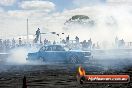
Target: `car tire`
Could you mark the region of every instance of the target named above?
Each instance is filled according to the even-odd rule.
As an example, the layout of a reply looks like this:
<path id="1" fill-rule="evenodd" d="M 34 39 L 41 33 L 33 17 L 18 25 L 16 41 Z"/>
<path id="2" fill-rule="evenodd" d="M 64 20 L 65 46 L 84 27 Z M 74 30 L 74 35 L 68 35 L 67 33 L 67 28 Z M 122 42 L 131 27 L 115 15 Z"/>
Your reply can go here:
<path id="1" fill-rule="evenodd" d="M 80 63 L 80 61 L 77 55 L 71 55 L 68 60 L 68 63 L 72 64 L 76 64 Z"/>
<path id="2" fill-rule="evenodd" d="M 45 62 L 45 59 L 43 57 L 39 57 L 39 61 L 41 62 Z"/>

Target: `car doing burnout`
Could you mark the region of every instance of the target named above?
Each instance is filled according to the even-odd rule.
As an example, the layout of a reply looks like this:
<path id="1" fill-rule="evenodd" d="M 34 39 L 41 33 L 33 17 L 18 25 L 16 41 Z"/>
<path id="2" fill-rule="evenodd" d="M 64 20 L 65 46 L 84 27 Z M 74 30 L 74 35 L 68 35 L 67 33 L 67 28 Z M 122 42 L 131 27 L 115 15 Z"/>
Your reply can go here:
<path id="1" fill-rule="evenodd" d="M 28 53 L 28 57 L 27 60 L 37 61 L 50 62 L 55 62 L 60 61 L 58 62 L 63 61 L 65 63 L 83 63 L 90 58 L 91 54 L 91 52 L 89 51 L 73 50 L 67 50 L 63 47 L 60 45 L 47 45 L 49 46 L 44 46 L 41 48 L 40 49 L 38 52 L 32 53 Z"/>

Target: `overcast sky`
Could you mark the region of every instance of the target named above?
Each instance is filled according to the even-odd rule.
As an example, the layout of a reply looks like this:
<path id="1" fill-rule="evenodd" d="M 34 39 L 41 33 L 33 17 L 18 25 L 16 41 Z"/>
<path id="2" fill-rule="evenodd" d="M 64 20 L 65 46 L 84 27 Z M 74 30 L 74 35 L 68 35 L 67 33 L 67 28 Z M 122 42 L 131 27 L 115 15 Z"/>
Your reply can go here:
<path id="1" fill-rule="evenodd" d="M 11 36 L 26 35 L 26 20 L 28 17 L 29 21 L 29 32 L 30 34 L 34 34 L 38 27 L 39 28 L 40 28 L 42 32 L 47 32 L 51 31 L 62 32 L 64 31 L 62 26 L 65 22 L 67 20 L 74 15 L 79 14 L 92 16 L 96 16 L 100 14 L 99 10 L 100 11 L 102 11 L 103 15 L 109 12 L 109 6 L 118 5 L 127 4 L 127 6 L 131 6 L 131 1 L 132 0 L 0 0 L 0 38 L 6 37 L 7 38 Z M 120 12 L 122 13 L 121 9 L 118 7 L 117 7 Z M 128 28 L 132 28 L 130 27 L 128 26 Z M 129 3 L 130 5 L 128 5 Z M 127 10 L 129 10 L 128 8 Z M 112 9 L 113 11 L 113 8 Z M 124 8 L 123 9 L 124 11 Z"/>

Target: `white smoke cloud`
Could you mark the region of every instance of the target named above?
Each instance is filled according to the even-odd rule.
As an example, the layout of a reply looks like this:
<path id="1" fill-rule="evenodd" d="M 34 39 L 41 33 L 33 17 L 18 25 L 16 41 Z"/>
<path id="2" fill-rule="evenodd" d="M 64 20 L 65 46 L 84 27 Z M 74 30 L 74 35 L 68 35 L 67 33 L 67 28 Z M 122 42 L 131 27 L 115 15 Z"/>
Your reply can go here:
<path id="1" fill-rule="evenodd" d="M 66 35 L 70 34 L 71 39 L 73 39 L 76 37 L 74 36 L 79 36 L 81 40 L 87 39 L 85 40 L 87 40 L 91 37 L 93 41 L 97 42 L 98 41 L 114 41 L 114 38 L 117 36 L 121 38 L 124 38 L 125 41 L 132 41 L 131 31 L 132 25 L 131 27 L 132 21 L 132 7 L 128 5 L 123 6 L 117 5 L 119 6 L 105 5 L 99 5 L 95 6 L 90 6 L 80 7 L 75 9 L 69 10 L 65 10 L 62 12 L 46 13 L 42 11 L 36 10 L 10 10 L 7 12 L 5 12 L 5 11 L 0 14 L 1 16 L 0 21 L 1 19 L 1 29 L 0 27 L 1 32 L 6 32 L 6 34 L 10 33 L 17 34 L 21 35 L 26 34 L 26 19 L 29 18 L 29 32 L 30 34 L 34 34 L 37 28 L 39 27 L 43 33 L 44 32 L 55 31 L 59 33 L 64 32 L 65 32 Z M 78 25 L 71 25 L 68 28 L 68 30 L 64 28 L 66 28 L 67 26 L 63 24 L 74 15 L 86 15 L 90 17 L 90 19 L 94 20 L 95 21 L 95 25 L 92 27 L 85 27 Z M 8 36 L 10 36 L 11 35 L 6 35 Z M 5 36 L 5 35 L 3 36 L 4 38 Z"/>
<path id="2" fill-rule="evenodd" d="M 11 51 L 10 56 L 7 60 L 7 63 L 20 64 L 24 64 L 28 61 L 26 61 L 28 51 L 24 48 L 17 48 L 19 49 L 15 49 Z"/>
<path id="3" fill-rule="evenodd" d="M 132 5 L 132 1 L 130 0 L 106 0 L 106 3 L 110 5 Z"/>
<path id="4" fill-rule="evenodd" d="M 20 5 L 21 8 L 24 9 L 34 10 L 38 9 L 39 10 L 43 10 L 49 12 L 54 9 L 55 9 L 55 4 L 49 1 L 23 1 Z"/>
<path id="5" fill-rule="evenodd" d="M 132 1 L 130 0 L 105 0 L 109 3 L 112 3 L 110 2 L 115 3 L 131 3 Z"/>
<path id="6" fill-rule="evenodd" d="M 132 41 L 131 38 L 131 28 L 132 28 L 131 24 L 132 20 L 131 15 L 132 7 L 130 6 L 105 6 L 99 5 L 97 6 L 91 6 L 69 10 L 64 11 L 64 12 L 57 15 L 53 18 L 49 19 L 49 21 L 47 23 L 51 24 L 53 26 L 49 26 L 49 30 L 50 28 L 51 30 L 55 28 L 55 25 L 57 25 L 56 28 L 58 29 L 62 29 L 63 31 L 63 27 L 61 26 L 64 26 L 63 23 L 74 15 L 86 15 L 88 16 L 95 21 L 96 25 L 93 27 L 80 27 L 73 25 L 75 26 L 67 27 L 71 29 L 70 30 L 66 32 L 71 33 L 73 33 L 70 35 L 78 35 L 84 39 L 88 39 L 90 37 L 96 41 L 110 40 L 111 41 L 113 40 L 114 42 L 114 38 L 117 36 L 121 38 L 123 38 L 127 41 Z M 52 24 L 50 23 L 51 19 L 53 21 L 54 19 L 54 23 Z"/>
<path id="7" fill-rule="evenodd" d="M 17 1 L 15 0 L 0 0 L 0 5 L 4 6 L 8 6 L 12 5 Z"/>
<path id="8" fill-rule="evenodd" d="M 73 4 L 77 7 L 84 7 L 92 5 L 95 5 L 103 3 L 104 0 L 73 0 Z"/>

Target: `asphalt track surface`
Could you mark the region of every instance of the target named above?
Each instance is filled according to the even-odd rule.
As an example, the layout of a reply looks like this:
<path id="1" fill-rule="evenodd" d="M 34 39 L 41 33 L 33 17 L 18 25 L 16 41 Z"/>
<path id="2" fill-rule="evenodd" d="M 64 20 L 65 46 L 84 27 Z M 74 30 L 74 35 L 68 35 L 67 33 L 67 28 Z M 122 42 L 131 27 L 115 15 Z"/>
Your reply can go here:
<path id="1" fill-rule="evenodd" d="M 93 58 L 92 57 L 89 61 L 88 59 L 84 64 L 75 64 L 77 65 L 72 64 L 54 63 L 56 62 L 50 63 L 41 63 L 33 64 L 35 63 L 17 64 L 1 63 L 0 66 L 0 88 L 22 88 L 23 82 L 23 78 L 25 75 L 26 79 L 27 88 L 132 88 L 132 59 L 131 57 L 132 53 L 130 52 L 122 52 L 117 53 L 117 51 L 113 53 L 113 51 L 106 52 L 102 51 L 96 52 L 92 52 Z M 126 74 L 130 76 L 130 82 L 128 83 L 123 84 L 119 83 L 118 84 L 114 83 L 113 84 L 109 83 L 98 83 L 84 84 L 82 85 L 77 82 L 76 76 L 78 71 L 77 70 L 79 66 L 81 66 L 86 70 L 86 74 Z"/>
<path id="2" fill-rule="evenodd" d="M 112 63 L 114 64 L 102 64 L 102 62 L 106 62 L 105 63 L 112 61 L 110 62 L 118 62 L 114 60 L 113 61 L 111 60 L 92 60 L 92 59 L 90 60 L 84 64 L 75 64 L 77 65 L 69 64 L 57 64 L 59 63 L 54 64 L 52 63 L 44 64 L 38 65 L 40 64 L 33 65 L 29 64 L 17 65 L 12 65 L 4 64 L 0 65 L 0 88 L 22 88 L 23 82 L 23 77 L 26 76 L 26 78 L 27 88 L 132 88 L 132 82 L 130 81 L 129 83 L 125 84 L 109 84 L 104 83 L 88 84 L 84 84 L 82 85 L 78 83 L 76 78 L 77 72 L 77 67 L 81 65 L 85 69 L 87 74 L 126 74 L 130 75 L 131 78 L 132 76 L 132 66 L 125 62 L 131 62 L 128 60 L 122 60 L 124 61 L 118 60 L 119 62 L 118 64 Z M 123 67 L 120 66 L 122 66 L 123 64 Z M 120 65 L 119 64 L 120 62 Z"/>

